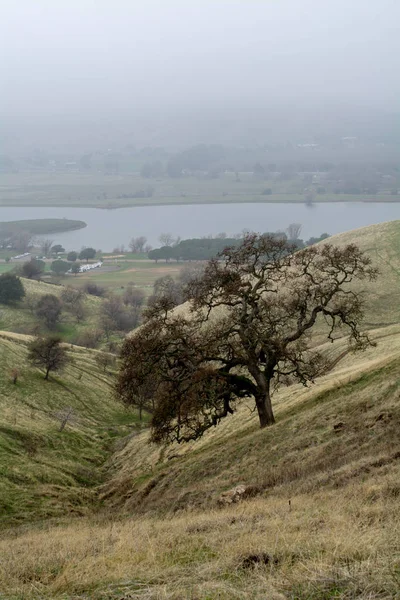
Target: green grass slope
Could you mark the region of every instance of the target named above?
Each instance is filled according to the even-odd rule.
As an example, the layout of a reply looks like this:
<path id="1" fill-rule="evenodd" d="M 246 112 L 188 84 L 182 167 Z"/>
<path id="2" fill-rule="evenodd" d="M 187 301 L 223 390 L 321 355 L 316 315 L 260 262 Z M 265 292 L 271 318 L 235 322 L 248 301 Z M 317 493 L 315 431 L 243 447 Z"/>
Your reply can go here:
<path id="1" fill-rule="evenodd" d="M 46 294 L 51 294 L 60 298 L 64 287 L 60 285 L 55 285 L 23 278 L 21 280 L 23 284 L 26 296 L 21 302 L 14 306 L 0 305 L 0 330 L 28 334 L 32 333 L 34 329 L 38 324 L 38 319 L 29 307 L 29 300 L 37 301 L 42 296 Z M 91 328 L 98 327 L 99 319 L 99 311 L 102 301 L 101 299 L 93 296 L 87 295 L 84 301 L 85 312 L 86 314 L 84 321 L 77 323 L 75 318 L 67 311 L 63 310 L 61 319 L 54 333 L 58 334 L 66 341 L 70 341 L 87 328 Z"/>
<path id="2" fill-rule="evenodd" d="M 103 479 L 102 464 L 111 452 L 113 440 L 117 437 L 126 436 L 135 424 L 136 417 L 112 399 L 112 377 L 100 371 L 95 361 L 96 351 L 88 351 L 78 347 L 68 347 L 69 364 L 62 373 L 51 375 L 49 382 L 44 381 L 42 372 L 30 366 L 27 360 L 26 336 L 0 332 L 0 525 L 66 514 L 85 514 L 96 502 L 95 486 Z M 11 371 L 17 367 L 20 373 L 17 384 L 12 384 Z M 70 418 L 64 430 L 60 431 L 62 418 L 70 412 Z"/>

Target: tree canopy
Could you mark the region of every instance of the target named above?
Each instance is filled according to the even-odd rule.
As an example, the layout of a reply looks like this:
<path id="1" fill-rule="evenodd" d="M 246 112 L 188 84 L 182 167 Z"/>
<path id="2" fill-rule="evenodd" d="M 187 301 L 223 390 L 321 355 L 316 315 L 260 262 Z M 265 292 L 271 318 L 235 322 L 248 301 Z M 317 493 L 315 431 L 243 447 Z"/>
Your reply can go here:
<path id="1" fill-rule="evenodd" d="M 50 294 L 46 294 L 41 296 L 37 304 L 36 309 L 36 314 L 39 318 L 43 320 L 46 325 L 49 329 L 54 329 L 60 318 L 62 309 L 62 304 L 57 296 Z"/>
<path id="2" fill-rule="evenodd" d="M 75 262 L 77 260 L 78 256 L 77 252 L 73 251 L 70 251 L 67 255 L 67 260 L 70 262 Z"/>
<path id="3" fill-rule="evenodd" d="M 53 261 L 51 265 L 51 271 L 55 273 L 57 275 L 64 275 L 68 272 L 71 267 L 71 265 L 69 262 L 58 259 L 58 260 Z"/>
<path id="4" fill-rule="evenodd" d="M 79 255 L 79 259 L 81 260 L 85 260 L 88 262 L 89 259 L 91 259 L 95 258 L 96 252 L 97 251 L 93 248 L 88 247 L 83 249 L 82 250 Z"/>
<path id="5" fill-rule="evenodd" d="M 57 371 L 63 368 L 67 361 L 67 357 L 66 350 L 61 345 L 61 339 L 57 337 L 49 337 L 45 338 L 38 338 L 31 342 L 28 347 L 28 360 L 35 366 L 45 369 L 45 380 L 48 380 L 50 371 Z"/>
<path id="6" fill-rule="evenodd" d="M 20 279 L 15 274 L 6 272 L 0 276 L 0 304 L 12 304 L 17 302 L 21 300 L 25 295 L 25 291 L 22 283 Z"/>
<path id="7" fill-rule="evenodd" d="M 45 261 L 39 260 L 33 258 L 25 263 L 24 262 L 21 269 L 22 275 L 29 279 L 31 279 L 35 277 L 39 277 L 45 270 Z"/>
<path id="8" fill-rule="evenodd" d="M 185 296 L 191 298 L 188 311 L 176 310 L 168 297 L 160 297 L 147 311 L 145 324 L 124 342 L 117 392 L 125 403 L 147 408 L 152 414 L 152 439 L 157 442 L 186 441 L 197 438 L 228 415 L 234 412 L 237 401 L 246 397 L 253 397 L 261 428 L 275 422 L 271 398 L 272 393 L 279 385 L 299 382 L 306 385 L 328 369 L 327 361 L 311 344 L 311 331 L 318 323 L 332 341 L 339 330 L 347 330 L 352 350 L 362 350 L 371 343 L 367 335 L 360 330 L 363 317 L 363 294 L 350 285 L 355 280 L 372 280 L 378 275 L 369 258 L 354 245 L 339 248 L 327 243 L 295 252 L 285 239 L 264 235 L 248 234 L 238 246 L 225 248 L 218 257 L 209 261 L 204 271 L 187 284 Z"/>

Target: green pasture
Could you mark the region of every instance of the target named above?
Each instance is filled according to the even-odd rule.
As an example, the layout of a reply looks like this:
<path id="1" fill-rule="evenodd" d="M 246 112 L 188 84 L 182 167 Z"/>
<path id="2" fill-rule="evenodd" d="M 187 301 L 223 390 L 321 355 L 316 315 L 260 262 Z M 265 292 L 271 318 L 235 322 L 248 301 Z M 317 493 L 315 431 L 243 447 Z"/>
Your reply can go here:
<path id="1" fill-rule="evenodd" d="M 170 263 L 156 263 L 145 260 L 139 261 L 122 260 L 115 262 L 112 260 L 107 260 L 102 268 L 83 273 L 76 276 L 67 276 L 61 281 L 65 284 L 67 283 L 77 287 L 82 287 L 89 282 L 93 282 L 112 291 L 118 292 L 123 290 L 127 285 L 132 284 L 141 288 L 147 293 L 151 293 L 154 283 L 157 279 L 166 275 L 177 276 L 182 268 L 184 264 Z"/>

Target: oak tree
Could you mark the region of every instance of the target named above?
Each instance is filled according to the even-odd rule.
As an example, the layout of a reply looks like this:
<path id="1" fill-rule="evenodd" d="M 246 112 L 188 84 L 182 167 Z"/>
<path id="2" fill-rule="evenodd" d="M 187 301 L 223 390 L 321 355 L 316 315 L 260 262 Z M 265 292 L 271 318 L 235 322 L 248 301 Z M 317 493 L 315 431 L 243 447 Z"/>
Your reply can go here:
<path id="1" fill-rule="evenodd" d="M 86 260 L 87 263 L 89 259 L 94 259 L 96 255 L 96 250 L 93 248 L 88 247 L 82 249 L 79 255 L 79 259 L 82 260 Z"/>
<path id="2" fill-rule="evenodd" d="M 67 361 L 67 357 L 66 350 L 61 345 L 61 340 L 59 337 L 51 336 L 52 337 L 38 338 L 31 342 L 28 347 L 28 360 L 35 366 L 45 369 L 45 375 L 44 379 L 48 380 L 50 371 L 57 371 L 63 368 Z"/>
<path id="3" fill-rule="evenodd" d="M 62 304 L 59 299 L 59 298 L 52 294 L 46 294 L 41 296 L 37 303 L 36 308 L 36 314 L 46 325 L 50 329 L 54 329 L 59 321 L 61 316 L 62 308 Z"/>
<path id="4" fill-rule="evenodd" d="M 147 311 L 145 324 L 133 335 L 127 338 L 123 346 L 117 392 L 125 403 L 143 407 L 143 398 L 147 399 L 146 408 L 152 415 L 152 439 L 157 442 L 186 441 L 197 438 L 233 411 L 238 400 L 247 397 L 253 397 L 261 428 L 275 422 L 271 398 L 272 393 L 279 385 L 299 382 L 306 385 L 328 369 L 324 356 L 311 344 L 311 332 L 316 327 L 331 340 L 346 329 L 352 350 L 363 350 L 372 343 L 361 328 L 364 309 L 364 294 L 351 284 L 356 280 L 373 280 L 378 275 L 369 258 L 355 244 L 340 248 L 328 243 L 310 247 L 298 252 L 285 239 L 265 235 L 247 234 L 239 246 L 225 248 L 217 258 L 209 261 L 203 273 L 188 283 L 185 296 L 191 299 L 184 310 L 175 308 L 169 297 L 160 297 Z"/>

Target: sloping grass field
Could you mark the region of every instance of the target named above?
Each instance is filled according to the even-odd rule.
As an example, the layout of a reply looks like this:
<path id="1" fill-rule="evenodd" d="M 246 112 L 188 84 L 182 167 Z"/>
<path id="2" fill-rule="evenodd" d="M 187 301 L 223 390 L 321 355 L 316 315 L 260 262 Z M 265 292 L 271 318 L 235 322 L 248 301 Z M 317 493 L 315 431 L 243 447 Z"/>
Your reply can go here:
<path id="1" fill-rule="evenodd" d="M 49 381 L 43 380 L 43 373 L 28 363 L 26 345 L 30 337 L 0 331 L 0 525 L 29 521 L 67 514 L 86 514 L 97 502 L 94 488 L 102 478 L 102 464 L 109 454 L 113 439 L 128 434 L 137 421 L 135 413 L 126 410 L 112 399 L 112 376 L 100 370 L 96 362 L 96 352 L 77 347 L 68 347 L 68 365 L 61 374 L 52 374 Z M 17 384 L 12 383 L 12 372 L 16 368 L 19 373 Z M 69 414 L 64 430 L 60 431 L 62 423 Z"/>
<path id="2" fill-rule="evenodd" d="M 134 431 L 110 448 L 110 441 L 135 422 L 109 396 L 109 377 L 92 370 L 92 352 L 70 350 L 74 360 L 60 379 L 75 395 L 53 381 L 46 387 L 39 373 L 29 371 L 16 387 L 7 379 L 14 359 L 22 362 L 25 350 L 21 336 L 0 338 L 7 365 L 1 383 L 2 420 L 13 434 L 0 432 L 5 473 L 17 460 L 17 481 L 2 476 L 9 505 L 0 542 L 0 597 L 9 600 L 57 599 L 70 600 L 186 599 L 195 600 L 233 599 L 280 600 L 400 600 L 400 323 L 399 312 L 400 222 L 345 233 L 330 240 L 339 244 L 353 241 L 372 254 L 382 272 L 380 279 L 367 295 L 367 325 L 377 345 L 360 354 L 347 353 L 345 339 L 323 344 L 321 350 L 331 358 L 332 370 L 307 389 L 298 385 L 282 388 L 274 397 L 277 425 L 260 431 L 251 403 L 242 403 L 237 412 L 194 444 L 165 447 L 150 446 L 147 432 Z M 51 413 L 59 403 L 71 403 L 82 418 L 61 432 Z M 243 501 L 221 505 L 220 494 L 240 484 L 247 488 Z M 32 451 L 24 448 L 20 436 L 29 432 L 50 441 Z M 81 463 L 96 473 L 84 484 L 75 471 Z M 50 520 L 23 525 L 23 521 L 52 516 Z M 18 481 L 18 474 L 29 479 L 34 472 L 36 482 Z M 81 380 L 76 369 L 82 355 L 83 372 Z M 46 492 L 41 505 L 34 489 Z M 33 392 L 13 391 L 20 384 Z M 54 387 L 61 388 L 63 396 L 54 395 Z M 46 481 L 44 473 L 55 478 L 56 483 Z M 31 403 L 39 416 L 31 418 Z M 22 522 L 17 528 L 6 525 Z"/>
<path id="3" fill-rule="evenodd" d="M 46 294 L 50 294 L 60 298 L 64 288 L 60 285 L 56 285 L 25 279 L 21 279 L 23 284 L 26 296 L 22 301 L 15 306 L 4 305 L 0 305 L 0 330 L 16 332 L 17 333 L 30 333 L 38 324 L 38 320 L 29 307 L 29 299 L 36 301 L 42 296 Z M 101 306 L 102 300 L 94 296 L 86 295 L 83 303 L 85 310 L 85 318 L 83 322 L 78 323 L 68 311 L 64 310 L 54 333 L 59 334 L 65 341 L 69 341 L 87 328 L 95 327 L 99 319 L 99 311 Z"/>

